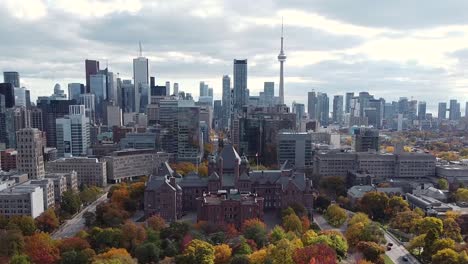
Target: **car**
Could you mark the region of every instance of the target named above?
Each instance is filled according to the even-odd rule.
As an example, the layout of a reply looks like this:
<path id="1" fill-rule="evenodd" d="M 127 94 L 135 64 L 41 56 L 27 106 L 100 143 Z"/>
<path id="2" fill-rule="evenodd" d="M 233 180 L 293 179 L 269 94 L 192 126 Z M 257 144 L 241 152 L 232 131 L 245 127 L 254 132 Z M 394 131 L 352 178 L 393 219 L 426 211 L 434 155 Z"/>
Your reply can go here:
<path id="1" fill-rule="evenodd" d="M 390 247 L 394 246 L 393 245 L 393 243 L 388 243 L 387 245 Z"/>
<path id="2" fill-rule="evenodd" d="M 391 246 L 387 246 L 387 251 L 390 251 L 392 249 Z"/>
<path id="3" fill-rule="evenodd" d="M 404 260 L 402 261 L 408 262 L 409 260 L 410 259 L 406 256 L 405 255 L 402 259 Z"/>

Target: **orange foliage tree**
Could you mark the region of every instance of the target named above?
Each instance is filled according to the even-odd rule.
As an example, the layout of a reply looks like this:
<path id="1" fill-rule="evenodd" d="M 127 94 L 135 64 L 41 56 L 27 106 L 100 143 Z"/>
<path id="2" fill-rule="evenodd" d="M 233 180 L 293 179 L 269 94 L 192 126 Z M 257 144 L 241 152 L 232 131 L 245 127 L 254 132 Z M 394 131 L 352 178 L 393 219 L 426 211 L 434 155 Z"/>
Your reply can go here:
<path id="1" fill-rule="evenodd" d="M 52 239 L 49 234 L 41 232 L 42 233 L 36 233 L 30 236 L 25 238 L 25 253 L 29 256 L 33 263 L 49 264 L 56 263 L 59 259 L 59 250 L 55 243 Z"/>
<path id="2" fill-rule="evenodd" d="M 166 227 L 166 224 L 165 219 L 158 215 L 153 215 L 155 216 L 152 216 L 147 219 L 147 223 L 148 227 L 158 232 L 162 230 L 162 229 Z"/>
<path id="3" fill-rule="evenodd" d="M 228 264 L 232 254 L 232 249 L 226 244 L 219 244 L 221 245 L 217 245 L 214 247 L 215 253 L 215 264 Z"/>
<path id="4" fill-rule="evenodd" d="M 45 211 L 35 219 L 36 226 L 41 230 L 49 233 L 56 229 L 59 225 L 59 221 L 56 215 L 54 210 L 50 207 L 49 209 Z"/>

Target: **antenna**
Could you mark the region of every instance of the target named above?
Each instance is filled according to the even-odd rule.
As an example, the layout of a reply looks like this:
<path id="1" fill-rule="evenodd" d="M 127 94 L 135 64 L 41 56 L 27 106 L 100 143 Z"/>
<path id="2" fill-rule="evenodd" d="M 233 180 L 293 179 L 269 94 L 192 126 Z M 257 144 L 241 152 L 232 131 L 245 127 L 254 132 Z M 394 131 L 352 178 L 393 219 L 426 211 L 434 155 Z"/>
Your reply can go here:
<path id="1" fill-rule="evenodd" d="M 142 57 L 142 48 L 141 41 L 139 41 L 139 56 Z"/>
<path id="2" fill-rule="evenodd" d="M 283 21 L 283 16 L 282 19 L 282 24 L 281 33 L 281 37 L 283 37 L 283 26 L 284 28 L 283 24 L 284 26 Z"/>

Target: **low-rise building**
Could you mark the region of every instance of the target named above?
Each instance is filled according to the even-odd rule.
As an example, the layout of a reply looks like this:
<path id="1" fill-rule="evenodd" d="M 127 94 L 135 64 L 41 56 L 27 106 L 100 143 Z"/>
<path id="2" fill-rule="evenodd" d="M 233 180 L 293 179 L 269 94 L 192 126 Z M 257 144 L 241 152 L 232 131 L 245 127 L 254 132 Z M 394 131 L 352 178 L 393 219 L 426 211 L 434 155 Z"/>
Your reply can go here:
<path id="1" fill-rule="evenodd" d="M 67 180 L 64 174 L 56 174 L 50 175 L 52 174 L 46 174 L 46 179 L 50 179 L 53 181 L 54 187 L 55 202 L 58 204 L 60 204 L 63 193 L 67 191 Z"/>
<path id="2" fill-rule="evenodd" d="M 17 155 L 17 151 L 14 149 L 8 149 L 1 151 L 1 160 L 0 165 L 1 163 L 1 168 L 3 171 L 7 171 L 14 170 L 17 168 L 16 163 Z"/>
<path id="3" fill-rule="evenodd" d="M 468 183 L 468 166 L 458 165 L 438 165 L 436 168 L 436 177 L 445 179 L 449 182 L 450 186 L 450 189 L 455 189 L 459 187 L 461 183 L 462 184 L 466 186 Z"/>
<path id="4" fill-rule="evenodd" d="M 182 189 L 176 182 L 175 177 L 167 175 L 165 176 L 151 176 L 148 180 L 144 195 L 144 211 L 146 216 L 159 215 L 169 222 L 177 221 L 182 215 Z"/>
<path id="5" fill-rule="evenodd" d="M 74 171 L 76 172 L 78 180 L 78 185 L 82 185 L 104 187 L 107 185 L 107 176 L 106 161 L 100 161 L 96 158 L 76 157 L 70 158 L 63 158 L 50 162 L 46 163 L 46 169 L 47 173 L 70 173 Z"/>
<path id="6" fill-rule="evenodd" d="M 15 187 L 9 188 L 0 192 L 0 214 L 9 217 L 17 215 L 27 215 L 35 218 L 41 214 L 44 210 L 44 204 L 43 191 L 41 187 L 36 185 L 30 185 L 26 188 L 19 188 Z"/>
<path id="7" fill-rule="evenodd" d="M 55 192 L 54 183 L 52 179 L 44 179 L 46 178 L 39 180 L 31 180 L 25 183 L 15 186 L 18 188 L 29 188 L 28 184 L 29 185 L 35 186 L 39 186 L 41 187 L 43 191 L 44 205 L 44 210 L 46 210 L 55 206 Z"/>

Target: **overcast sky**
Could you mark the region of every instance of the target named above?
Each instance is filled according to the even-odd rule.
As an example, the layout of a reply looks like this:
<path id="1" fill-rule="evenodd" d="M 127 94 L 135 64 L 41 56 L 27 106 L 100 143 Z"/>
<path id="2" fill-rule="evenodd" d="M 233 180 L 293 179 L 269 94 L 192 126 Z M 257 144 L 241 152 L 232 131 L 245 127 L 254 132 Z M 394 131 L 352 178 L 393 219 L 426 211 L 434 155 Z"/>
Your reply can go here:
<path id="1" fill-rule="evenodd" d="M 348 92 L 368 91 L 378 97 L 396 101 L 401 95 L 427 101 L 430 110 L 434 110 L 437 102 L 455 98 L 461 101 L 463 110 L 468 97 L 468 1 L 464 0 L 284 0 L 162 0 L 0 0 L 0 70 L 20 71 L 22 84 L 31 90 L 32 96 L 52 94 L 54 83 L 60 83 L 64 89 L 69 82 L 85 82 L 84 62 L 86 58 L 99 60 L 104 67 L 108 61 L 109 69 L 124 78 L 132 78 L 132 59 L 138 55 L 138 41 L 142 42 L 144 55 L 150 59 L 150 71 L 160 85 L 167 81 L 179 83 L 180 89 L 198 95 L 198 82 L 205 81 L 215 89 L 215 98 L 221 96 L 221 79 L 224 74 L 232 75 L 232 59 L 248 59 L 248 85 L 252 95 L 257 95 L 266 80 L 279 82 L 279 64 L 276 58 L 279 52 L 282 16 L 285 24 L 285 52 L 288 57 L 285 66 L 285 100 L 288 105 L 294 101 L 306 103 L 306 92 L 313 90 L 327 93 L 331 96 Z"/>

